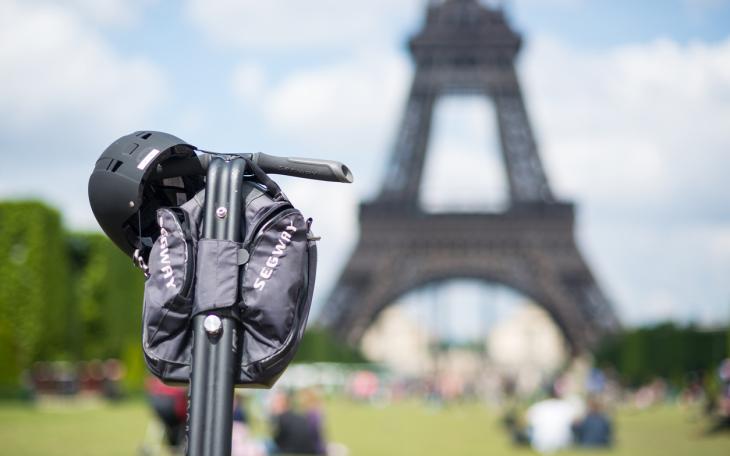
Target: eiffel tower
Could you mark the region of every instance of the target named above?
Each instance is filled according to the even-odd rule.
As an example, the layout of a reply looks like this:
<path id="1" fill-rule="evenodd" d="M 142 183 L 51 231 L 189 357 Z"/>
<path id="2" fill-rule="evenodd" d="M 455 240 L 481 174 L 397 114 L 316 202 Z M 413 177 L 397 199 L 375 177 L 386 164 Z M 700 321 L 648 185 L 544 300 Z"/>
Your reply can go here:
<path id="1" fill-rule="evenodd" d="M 429 4 L 424 28 L 409 41 L 409 49 L 415 62 L 415 73 L 383 187 L 375 200 L 360 206 L 361 237 L 320 317 L 320 323 L 329 328 L 342 340 L 355 345 L 382 311 L 404 293 L 427 284 L 454 278 L 472 278 L 505 285 L 522 293 L 546 310 L 562 332 L 573 353 L 592 349 L 601 337 L 618 329 L 618 320 L 577 247 L 574 238 L 574 208 L 572 203 L 557 200 L 551 190 L 537 150 L 514 65 L 522 40 L 506 21 L 501 9 L 486 6 L 475 0 L 446 0 Z M 502 155 L 507 177 L 509 202 L 505 211 L 494 213 L 426 213 L 418 203 L 434 105 L 439 96 L 454 93 L 488 97 L 495 107 Z"/>

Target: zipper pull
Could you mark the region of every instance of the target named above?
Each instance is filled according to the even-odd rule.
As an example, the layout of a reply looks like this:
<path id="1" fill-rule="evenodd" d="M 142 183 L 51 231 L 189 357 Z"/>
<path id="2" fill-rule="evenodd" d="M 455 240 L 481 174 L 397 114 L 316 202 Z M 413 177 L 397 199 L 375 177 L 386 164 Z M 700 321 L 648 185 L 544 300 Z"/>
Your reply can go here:
<path id="1" fill-rule="evenodd" d="M 313 222 L 313 218 L 309 218 L 306 220 L 307 232 L 307 240 L 309 241 L 313 241 L 315 242 L 321 240 L 320 236 L 313 235 L 315 234 L 311 231 L 311 226 Z"/>

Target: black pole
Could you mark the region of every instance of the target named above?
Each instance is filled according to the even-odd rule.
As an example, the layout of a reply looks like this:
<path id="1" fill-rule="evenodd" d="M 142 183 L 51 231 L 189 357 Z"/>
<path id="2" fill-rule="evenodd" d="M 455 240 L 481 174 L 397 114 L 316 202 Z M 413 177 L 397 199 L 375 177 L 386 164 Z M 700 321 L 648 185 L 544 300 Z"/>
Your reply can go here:
<path id="1" fill-rule="evenodd" d="M 222 312 L 208 312 L 194 317 L 188 434 L 188 456 L 229 456 L 231 452 L 232 413 L 234 384 L 234 367 L 236 356 L 237 328 L 236 321 Z M 240 158 L 228 160 L 215 156 L 208 165 L 204 214 L 203 238 L 240 241 L 242 229 L 242 184 L 246 162 Z M 207 329 L 204 323 L 207 318 L 211 324 Z"/>

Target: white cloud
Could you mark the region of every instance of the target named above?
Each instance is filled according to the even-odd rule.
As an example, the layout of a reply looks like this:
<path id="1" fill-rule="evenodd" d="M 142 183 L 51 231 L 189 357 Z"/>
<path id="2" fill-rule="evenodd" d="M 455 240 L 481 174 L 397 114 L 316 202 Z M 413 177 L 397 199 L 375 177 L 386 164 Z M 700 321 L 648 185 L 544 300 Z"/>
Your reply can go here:
<path id="1" fill-rule="evenodd" d="M 43 2 L 32 3 L 5 1 L 0 3 L 0 58 L 0 137 L 3 164 L 0 168 L 0 192 L 5 195 L 35 195 L 47 198 L 71 216 L 71 224 L 86 226 L 92 224 L 86 203 L 86 177 L 98 154 L 121 132 L 131 131 L 146 120 L 164 98 L 166 91 L 164 75 L 158 67 L 145 59 L 121 57 L 111 48 L 82 15 L 54 4 Z M 34 161 L 33 174 L 16 171 L 28 169 L 29 159 Z"/>
<path id="2" fill-rule="evenodd" d="M 545 156 L 557 187 L 563 194 L 574 195 L 603 204 L 631 209 L 652 207 L 666 210 L 683 203 L 697 207 L 722 201 L 723 164 L 730 165 L 730 156 L 725 152 L 730 145 L 725 131 L 730 122 L 730 40 L 715 44 L 694 43 L 682 46 L 668 40 L 658 40 L 647 44 L 629 45 L 598 53 L 574 50 L 557 42 L 546 39 L 536 39 L 525 57 L 523 71 Z"/>
<path id="3" fill-rule="evenodd" d="M 266 89 L 266 75 L 265 70 L 262 65 L 250 62 L 245 62 L 240 64 L 235 68 L 232 79 L 233 92 L 245 102 L 257 103 L 261 101 L 262 92 Z"/>
<path id="4" fill-rule="evenodd" d="M 387 25 L 420 13 L 422 1 L 418 0 L 372 0 L 365 2 L 345 2 L 337 0 L 312 0 L 305 3 L 293 1 L 219 0 L 189 0 L 186 8 L 189 19 L 217 43 L 255 50 L 287 50 L 345 48 L 351 45 L 379 42 L 392 45 L 394 28 Z"/>
<path id="5" fill-rule="evenodd" d="M 85 27 L 85 23 L 67 11 L 50 6 L 27 7 L 13 2 L 4 2 L 0 8 L 0 41 L 6 44 L 0 51 L 0 110 L 5 126 L 25 130 L 77 116 L 97 127 L 99 123 L 117 123 L 148 112 L 159 100 L 165 88 L 161 71 L 153 64 L 142 59 L 124 59 L 116 55 L 104 42 L 102 38 Z"/>
<path id="6" fill-rule="evenodd" d="M 445 96 L 435 104 L 428 155 L 424 168 L 422 180 L 425 184 L 421 190 L 421 202 L 427 210 L 438 211 L 444 210 L 448 211 L 499 210 L 503 209 L 508 201 L 507 179 L 500 149 L 494 104 L 483 98 L 457 96 Z"/>
<path id="7" fill-rule="evenodd" d="M 406 87 L 408 70 L 405 61 L 397 55 L 389 54 L 384 55 L 364 54 L 343 62 L 290 74 L 279 84 L 273 88 L 272 95 L 265 107 L 265 113 L 272 123 L 276 123 L 281 132 L 288 132 L 304 139 L 316 137 L 318 142 L 329 143 L 330 147 L 339 146 L 352 147 L 354 142 L 367 143 L 371 135 L 389 129 L 393 123 Z M 363 145 L 356 145 L 356 149 L 364 149 Z"/>
<path id="8" fill-rule="evenodd" d="M 371 191 L 377 184 L 376 180 L 387 164 L 376 160 L 385 160 L 408 84 L 408 65 L 401 56 L 387 52 L 380 54 L 362 52 L 340 62 L 289 73 L 280 80 L 268 83 L 262 82 L 264 70 L 255 65 L 244 63 L 235 70 L 231 88 L 248 107 L 259 110 L 272 133 L 297 145 L 299 153 L 309 152 L 325 158 L 335 158 L 344 161 L 356 171 L 363 170 L 365 174 L 356 176 L 356 185 L 364 192 Z"/>
<path id="9" fill-rule="evenodd" d="M 137 21 L 145 8 L 150 6 L 158 0 L 64 0 L 60 6 L 58 0 L 24 0 L 24 5 L 31 5 L 32 7 L 61 6 L 65 9 L 78 15 L 88 22 L 94 24 L 106 26 L 126 26 Z"/>

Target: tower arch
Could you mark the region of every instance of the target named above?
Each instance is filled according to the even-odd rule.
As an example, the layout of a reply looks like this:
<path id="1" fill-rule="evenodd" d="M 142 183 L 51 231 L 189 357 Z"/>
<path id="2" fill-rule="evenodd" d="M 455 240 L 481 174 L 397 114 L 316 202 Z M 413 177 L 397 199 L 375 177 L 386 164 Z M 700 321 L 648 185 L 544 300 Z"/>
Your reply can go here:
<path id="1" fill-rule="evenodd" d="M 447 0 L 428 5 L 425 26 L 408 42 L 416 71 L 381 191 L 375 199 L 360 206 L 361 235 L 358 244 L 320 315 L 320 321 L 344 340 L 356 344 L 378 314 L 398 296 L 417 286 L 449 277 L 467 277 L 502 283 L 529 296 L 550 314 L 561 330 L 574 353 L 592 349 L 601 337 L 619 329 L 618 319 L 577 247 L 574 234 L 574 207 L 570 202 L 556 200 L 550 188 L 533 135 L 514 64 L 523 40 L 508 24 L 501 10 L 489 7 L 475 0 Z M 497 212 L 458 212 L 427 213 L 419 205 L 419 193 L 423 182 L 423 170 L 429 139 L 435 101 L 442 95 L 455 92 L 490 98 L 495 106 L 501 153 L 508 184 L 509 200 L 505 209 Z"/>

